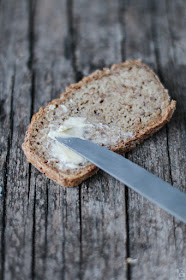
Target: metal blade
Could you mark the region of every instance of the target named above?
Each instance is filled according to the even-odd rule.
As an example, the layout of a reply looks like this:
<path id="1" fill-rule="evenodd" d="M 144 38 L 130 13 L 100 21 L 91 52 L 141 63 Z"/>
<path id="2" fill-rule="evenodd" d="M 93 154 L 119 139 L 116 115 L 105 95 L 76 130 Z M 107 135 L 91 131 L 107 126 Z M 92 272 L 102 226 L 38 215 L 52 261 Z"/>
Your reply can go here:
<path id="1" fill-rule="evenodd" d="M 186 223 L 186 194 L 180 191 L 166 182 L 136 164 L 125 158 L 105 148 L 83 139 L 77 138 L 56 138 L 59 142 L 65 145 L 79 154 L 91 162 L 104 171 L 128 186 L 129 187 L 150 200 L 180 220 Z"/>

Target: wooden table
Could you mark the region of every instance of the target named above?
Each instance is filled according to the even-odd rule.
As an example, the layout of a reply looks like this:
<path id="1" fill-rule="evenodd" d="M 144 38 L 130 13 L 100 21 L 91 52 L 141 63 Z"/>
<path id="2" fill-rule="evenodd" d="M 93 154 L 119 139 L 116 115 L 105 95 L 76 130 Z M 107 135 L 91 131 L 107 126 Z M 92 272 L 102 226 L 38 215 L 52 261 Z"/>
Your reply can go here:
<path id="1" fill-rule="evenodd" d="M 90 179 L 75 188 L 63 188 L 48 179 L 27 162 L 21 147 L 31 116 L 51 100 L 58 97 L 65 87 L 96 69 L 129 59 L 140 58 L 156 71 L 173 98 L 177 100 L 177 109 L 170 123 L 155 135 L 126 155 L 126 157 L 186 192 L 186 148 L 186 1 L 182 0 L 143 1 L 101 0 L 0 0 L 0 127 L 1 151 L 0 166 L 1 170 L 0 185 L 0 256 L 1 280 L 50 279 L 54 280 L 63 279 L 117 279 L 159 279 L 186 280 L 186 226 L 165 212 L 108 175 L 101 171 Z"/>

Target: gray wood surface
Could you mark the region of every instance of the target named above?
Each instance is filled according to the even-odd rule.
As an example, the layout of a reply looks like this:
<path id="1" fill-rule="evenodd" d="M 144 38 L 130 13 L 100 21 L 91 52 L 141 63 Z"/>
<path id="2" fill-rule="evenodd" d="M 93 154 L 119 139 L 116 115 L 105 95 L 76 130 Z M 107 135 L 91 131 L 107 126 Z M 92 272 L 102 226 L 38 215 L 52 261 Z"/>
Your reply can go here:
<path id="1" fill-rule="evenodd" d="M 185 173 L 186 167 L 186 92 L 185 82 L 186 68 L 186 4 L 185 0 L 139 1 L 131 0 L 125 1 L 51 0 L 0 0 L 0 178 L 0 280 L 19 279 L 136 279 L 186 279 L 186 226 L 166 213 L 102 171 L 75 188 L 64 188 L 51 181 L 27 163 L 21 147 L 31 116 L 52 99 L 57 98 L 66 86 L 97 69 L 128 59 L 140 58 L 155 70 L 173 98 L 177 100 L 177 109 L 170 123 L 150 139 L 147 140 L 125 156 L 184 191 L 186 191 Z"/>
<path id="2" fill-rule="evenodd" d="M 184 190 L 185 184 L 185 153 L 184 136 L 185 132 L 184 127 L 184 118 L 179 124 L 178 117 L 180 113 L 180 106 L 183 101 L 177 92 L 173 89 L 172 82 L 177 79 L 177 73 L 176 69 L 178 66 L 177 62 L 173 61 L 171 48 L 174 48 L 171 44 L 170 24 L 168 18 L 172 16 L 165 1 L 161 1 L 161 8 L 157 2 L 146 1 L 146 12 L 140 7 L 136 7 L 133 0 L 128 5 L 128 11 L 126 19 L 126 25 L 131 32 L 127 37 L 126 48 L 126 55 L 133 58 L 141 52 L 143 60 L 153 67 L 160 77 L 162 81 L 169 90 L 171 95 L 178 101 L 177 110 L 170 124 L 168 125 L 150 139 L 146 141 L 129 154 L 128 158 L 144 167 L 173 185 L 178 186 Z M 129 248 L 130 256 L 138 260 L 137 264 L 131 268 L 131 279 L 141 279 L 146 278 L 148 274 L 151 279 L 177 279 L 178 270 L 186 267 L 186 260 L 184 256 L 185 238 L 184 234 L 186 227 L 173 219 L 172 217 L 134 192 L 129 190 L 128 195 L 129 235 L 131 240 L 138 240 L 138 244 L 131 242 Z M 179 235 L 179 242 L 176 234 L 181 231 Z M 181 87 L 181 80 L 177 85 Z M 176 5 L 174 12 L 179 8 Z M 179 173 L 176 178 L 175 172 Z M 139 41 L 144 43 L 139 45 Z M 144 33 L 144 25 L 146 27 Z M 186 93 L 182 92 L 183 96 Z M 140 221 L 137 224 L 136 220 Z M 136 36 L 134 40 L 134 33 Z M 182 161 L 183 166 L 180 165 Z"/>

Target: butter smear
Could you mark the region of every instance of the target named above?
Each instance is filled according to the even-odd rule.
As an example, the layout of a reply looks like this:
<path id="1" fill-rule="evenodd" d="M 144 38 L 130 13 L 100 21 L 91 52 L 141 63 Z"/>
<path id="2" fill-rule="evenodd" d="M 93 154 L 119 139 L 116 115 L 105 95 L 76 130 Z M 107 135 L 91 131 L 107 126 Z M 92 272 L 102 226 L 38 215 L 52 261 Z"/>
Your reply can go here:
<path id="1" fill-rule="evenodd" d="M 48 137 L 54 140 L 51 144 L 51 149 L 52 157 L 56 159 L 58 162 L 58 166 L 63 168 L 64 164 L 67 168 L 77 168 L 81 165 L 83 165 L 86 161 L 85 159 L 62 144 L 57 141 L 56 137 L 66 138 L 67 137 L 76 137 L 83 138 L 85 129 L 89 129 L 93 127 L 93 125 L 86 123 L 86 118 L 80 117 L 70 117 L 70 118 L 64 121 L 63 125 L 62 125 L 56 130 L 51 130 L 48 135 Z"/>

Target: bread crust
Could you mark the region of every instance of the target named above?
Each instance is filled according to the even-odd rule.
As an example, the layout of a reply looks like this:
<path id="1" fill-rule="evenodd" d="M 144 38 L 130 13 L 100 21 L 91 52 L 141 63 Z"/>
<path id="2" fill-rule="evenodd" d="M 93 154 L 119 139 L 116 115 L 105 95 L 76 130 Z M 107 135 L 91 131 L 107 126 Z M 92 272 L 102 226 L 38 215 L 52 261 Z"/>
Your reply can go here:
<path id="1" fill-rule="evenodd" d="M 99 169 L 95 165 L 91 164 L 88 166 L 80 169 L 79 172 L 74 175 L 69 176 L 61 173 L 54 168 L 47 165 L 48 164 L 32 150 L 29 144 L 29 141 L 31 133 L 35 124 L 43 117 L 45 113 L 44 108 L 40 107 L 40 111 L 33 115 L 32 119 L 26 134 L 25 140 L 22 146 L 24 152 L 26 156 L 28 161 L 34 165 L 38 170 L 57 183 L 62 186 L 71 187 L 77 186 L 83 181 L 89 177 L 95 174 Z M 153 135 L 157 131 L 165 125 L 170 119 L 176 107 L 176 101 L 172 100 L 167 108 L 163 118 L 160 120 L 155 122 L 151 122 L 148 126 L 138 132 L 133 139 L 126 142 L 125 143 L 121 142 L 115 146 L 111 147 L 114 152 L 121 154 L 129 151 L 145 139 Z M 124 62 L 120 65 L 115 64 L 110 68 L 104 68 L 103 71 L 97 70 L 90 75 L 84 78 L 79 83 L 73 84 L 66 88 L 66 92 L 61 94 L 60 99 L 56 99 L 49 103 L 47 107 L 53 104 L 60 104 L 62 100 L 65 101 L 69 96 L 74 89 L 80 89 L 84 85 L 94 80 L 100 79 L 111 74 L 113 70 L 115 71 L 124 67 L 130 67 L 134 65 L 136 66 L 143 67 L 152 74 L 162 88 L 164 88 L 159 79 L 151 69 L 146 65 L 141 62 L 141 60 L 137 60 L 133 61 L 128 61 Z"/>

